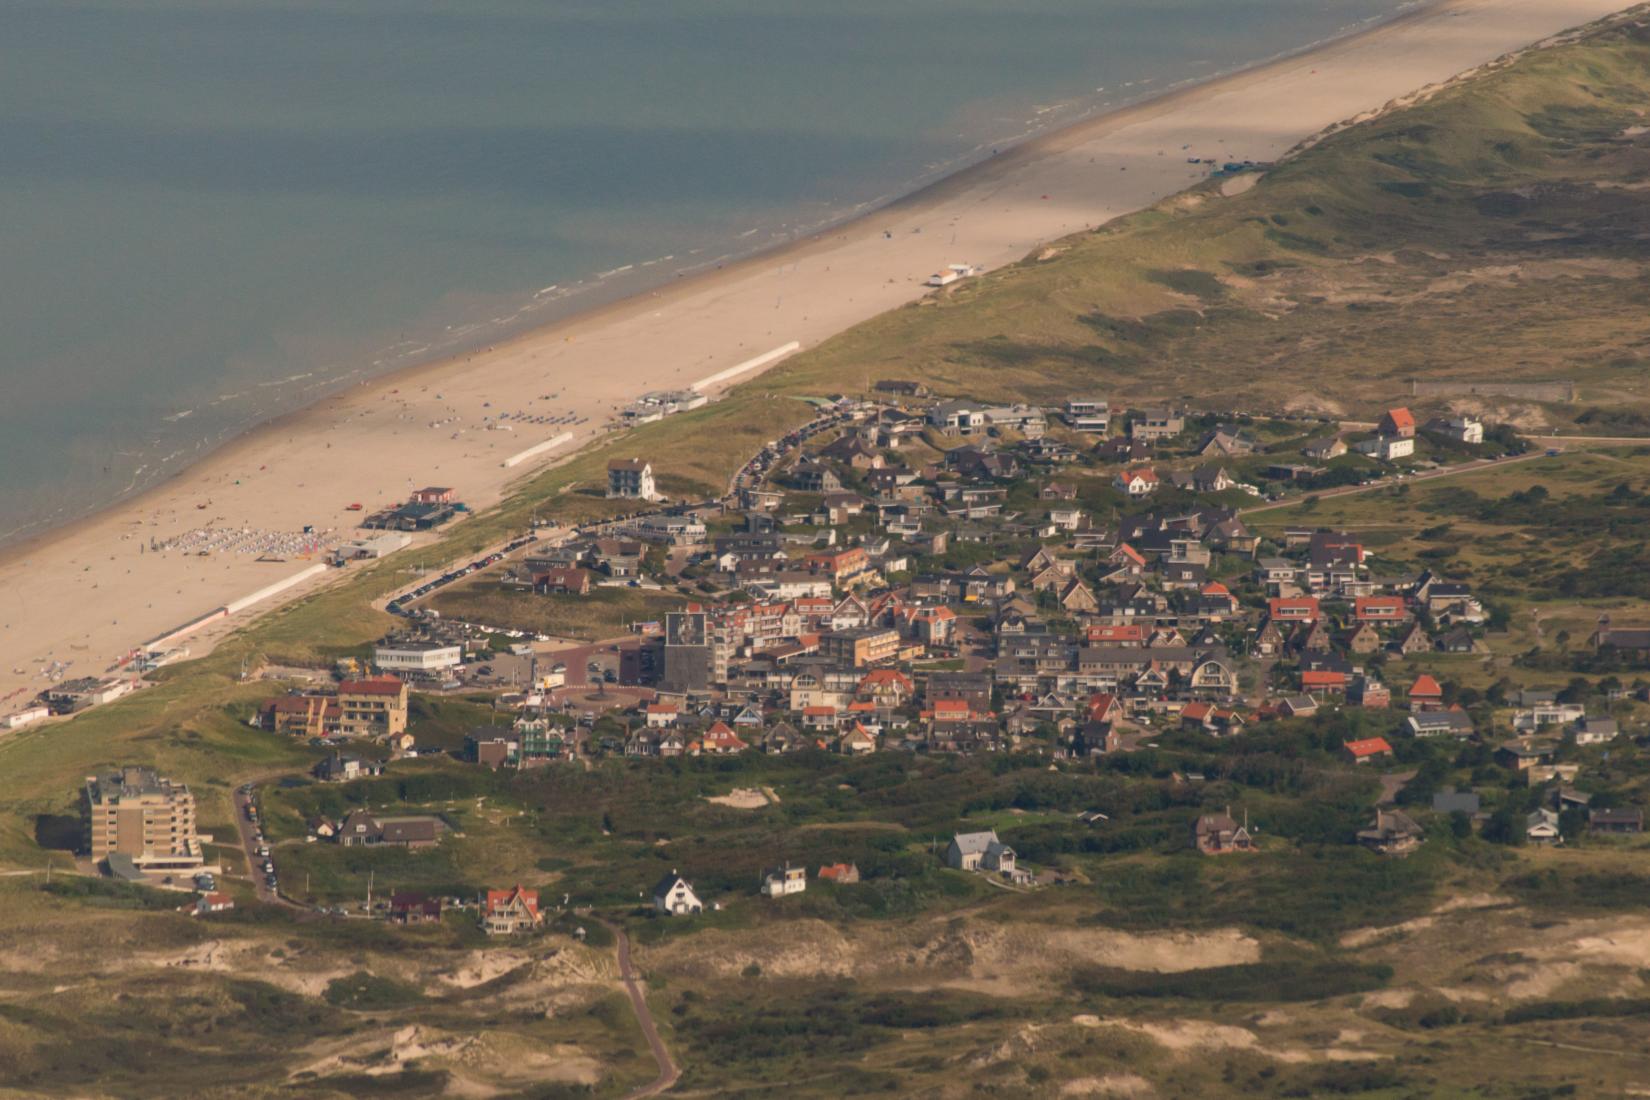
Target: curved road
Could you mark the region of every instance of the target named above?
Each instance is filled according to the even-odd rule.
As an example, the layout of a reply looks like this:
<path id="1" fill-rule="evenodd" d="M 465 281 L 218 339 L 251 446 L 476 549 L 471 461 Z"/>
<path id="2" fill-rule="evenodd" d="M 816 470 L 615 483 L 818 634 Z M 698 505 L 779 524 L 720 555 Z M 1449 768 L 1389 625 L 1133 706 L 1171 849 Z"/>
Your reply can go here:
<path id="1" fill-rule="evenodd" d="M 619 969 L 635 1015 L 660 1071 L 654 1081 L 627 1094 L 623 1100 L 636 1100 L 640 1098 L 656 1096 L 670 1089 L 680 1077 L 680 1071 L 663 1042 L 640 985 L 640 979 L 631 966 L 629 941 L 625 932 L 618 926 L 600 918 L 594 918 L 615 936 Z"/>

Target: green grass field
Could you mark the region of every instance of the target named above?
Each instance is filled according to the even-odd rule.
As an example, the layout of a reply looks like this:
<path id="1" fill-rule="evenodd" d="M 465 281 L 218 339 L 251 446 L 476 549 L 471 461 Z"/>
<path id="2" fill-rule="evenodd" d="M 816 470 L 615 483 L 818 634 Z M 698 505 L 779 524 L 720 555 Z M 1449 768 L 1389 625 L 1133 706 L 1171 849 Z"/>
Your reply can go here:
<path id="1" fill-rule="evenodd" d="M 428 606 L 446 617 L 545 634 L 555 637 L 597 641 L 627 634 L 631 623 L 662 619 L 666 612 L 680 608 L 685 600 L 671 593 L 628 587 L 595 587 L 586 595 L 539 595 L 501 589 L 494 575 L 486 574 L 448 587 L 428 601 Z"/>

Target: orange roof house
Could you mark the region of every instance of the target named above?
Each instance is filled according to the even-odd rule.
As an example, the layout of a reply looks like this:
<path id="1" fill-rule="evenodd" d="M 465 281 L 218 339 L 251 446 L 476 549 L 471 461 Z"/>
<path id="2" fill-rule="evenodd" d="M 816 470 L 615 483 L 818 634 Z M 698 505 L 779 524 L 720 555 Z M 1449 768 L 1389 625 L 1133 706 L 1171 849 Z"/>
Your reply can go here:
<path id="1" fill-rule="evenodd" d="M 1181 711 L 1180 716 L 1183 725 L 1202 727 L 1210 723 L 1215 708 L 1210 703 L 1202 702 L 1188 703 Z"/>
<path id="2" fill-rule="evenodd" d="M 1428 674 L 1423 673 L 1416 678 L 1407 693 L 1411 709 L 1415 709 L 1417 705 L 1428 706 L 1442 705 L 1443 691 L 1437 680 Z"/>
<path id="3" fill-rule="evenodd" d="M 1092 643 L 1121 647 L 1142 647 L 1146 639 L 1146 627 L 1141 624 L 1091 624 L 1087 629 L 1087 640 Z"/>
<path id="4" fill-rule="evenodd" d="M 1354 599 L 1354 618 L 1361 622 L 1395 622 L 1408 618 L 1404 598 L 1395 596 L 1365 596 Z"/>
<path id="5" fill-rule="evenodd" d="M 718 719 L 706 732 L 701 739 L 702 751 L 708 754 L 730 754 L 744 751 L 749 746 L 729 727 Z"/>
<path id="6" fill-rule="evenodd" d="M 1310 692 L 1340 692 L 1345 690 L 1347 677 L 1345 673 L 1333 670 L 1303 670 L 1300 675 L 1303 690 Z"/>
<path id="7" fill-rule="evenodd" d="M 1416 429 L 1416 423 L 1413 415 L 1408 408 L 1389 409 L 1383 416 L 1377 429 L 1381 435 L 1405 437 L 1414 437 Z"/>
<path id="8" fill-rule="evenodd" d="M 862 678 L 858 686 L 858 694 L 863 697 L 874 699 L 882 699 L 892 702 L 896 705 L 911 697 L 915 690 L 912 681 L 903 673 L 895 669 L 877 669 L 869 672 Z"/>
<path id="9" fill-rule="evenodd" d="M 1287 598 L 1279 597 L 1268 600 L 1269 617 L 1274 621 L 1316 621 L 1320 616 L 1319 600 L 1315 597 L 1301 597 Z"/>
<path id="10" fill-rule="evenodd" d="M 508 890 L 488 890 L 484 896 L 482 910 L 482 926 L 488 934 L 511 934 L 531 930 L 541 924 L 542 916 L 539 907 L 539 895 L 537 891 L 524 889 L 519 884 Z"/>
<path id="11" fill-rule="evenodd" d="M 1116 696 L 1109 693 L 1097 693 L 1091 697 L 1088 703 L 1088 721 L 1101 723 L 1111 721 L 1120 715 L 1121 707 Z"/>
<path id="12" fill-rule="evenodd" d="M 1383 756 L 1391 756 L 1394 752 L 1389 744 L 1382 736 L 1345 742 L 1344 750 L 1354 763 L 1362 764 Z"/>

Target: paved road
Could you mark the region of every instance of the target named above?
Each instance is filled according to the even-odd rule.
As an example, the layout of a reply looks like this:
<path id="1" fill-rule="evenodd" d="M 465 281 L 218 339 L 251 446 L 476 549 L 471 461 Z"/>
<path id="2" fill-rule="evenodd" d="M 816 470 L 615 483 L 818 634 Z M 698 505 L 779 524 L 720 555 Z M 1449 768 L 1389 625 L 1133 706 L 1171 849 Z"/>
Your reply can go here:
<path id="1" fill-rule="evenodd" d="M 245 809 L 253 801 L 259 784 L 289 773 L 283 771 L 259 776 L 237 786 L 233 796 L 236 823 L 243 851 L 248 862 L 248 874 L 259 900 L 266 903 L 280 905 L 295 909 L 305 908 L 283 897 L 267 885 L 261 867 L 264 858 L 256 855 L 257 835 L 261 821 L 256 824 L 248 820 Z M 242 787 L 248 788 L 249 793 L 242 794 Z"/>
<path id="2" fill-rule="evenodd" d="M 1412 474 L 1402 481 L 1386 478 L 1367 485 L 1354 485 L 1313 492 L 1285 500 L 1238 509 L 1241 516 L 1284 508 L 1297 507 L 1310 496 L 1323 500 L 1343 496 L 1391 489 L 1395 486 L 1484 470 L 1547 457 L 1543 451 L 1533 450 L 1524 454 L 1493 459 L 1482 459 L 1440 469 Z"/>
<path id="3" fill-rule="evenodd" d="M 627 1094 L 623 1100 L 636 1100 L 640 1098 L 656 1096 L 670 1089 L 680 1077 L 680 1071 L 660 1037 L 655 1021 L 641 988 L 639 975 L 633 970 L 630 959 L 630 946 L 626 933 L 617 925 L 595 918 L 614 935 L 616 940 L 616 953 L 621 975 L 631 1002 L 634 1013 L 651 1050 L 659 1071 L 654 1081 Z"/>

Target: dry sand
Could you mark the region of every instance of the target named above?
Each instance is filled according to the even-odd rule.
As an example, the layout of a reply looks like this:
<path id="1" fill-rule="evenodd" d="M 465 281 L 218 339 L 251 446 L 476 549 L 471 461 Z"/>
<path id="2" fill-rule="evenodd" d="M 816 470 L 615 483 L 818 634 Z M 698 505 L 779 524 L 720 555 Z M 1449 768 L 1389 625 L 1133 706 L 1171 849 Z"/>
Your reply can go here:
<path id="1" fill-rule="evenodd" d="M 351 526 L 350 502 L 381 506 L 426 483 L 454 486 L 471 506 L 487 507 L 536 468 L 585 441 L 616 407 L 647 390 L 687 385 L 793 340 L 808 348 L 864 319 L 922 296 L 927 275 L 954 261 L 993 267 L 1020 259 L 1039 244 L 1132 211 L 1203 178 L 1186 157 L 1269 160 L 1323 128 L 1558 32 L 1628 6 L 1617 0 L 1440 0 L 1381 26 L 1294 57 L 1182 91 L 1036 140 L 884 210 L 792 246 L 535 332 L 483 352 L 389 376 L 263 427 L 144 496 L 7 552 L 0 566 L 0 714 L 11 712 L 44 684 L 40 661 L 73 662 L 67 675 L 100 674 L 133 646 L 302 569 L 305 562 L 257 563 L 250 556 L 139 552 L 144 543 L 208 524 L 286 531 Z M 563 430 L 484 431 L 483 416 L 514 410 L 569 412 L 590 418 L 573 442 L 506 471 L 501 461 Z M 328 582 L 324 575 L 198 635 L 189 643 L 196 656 L 248 617 Z"/>

